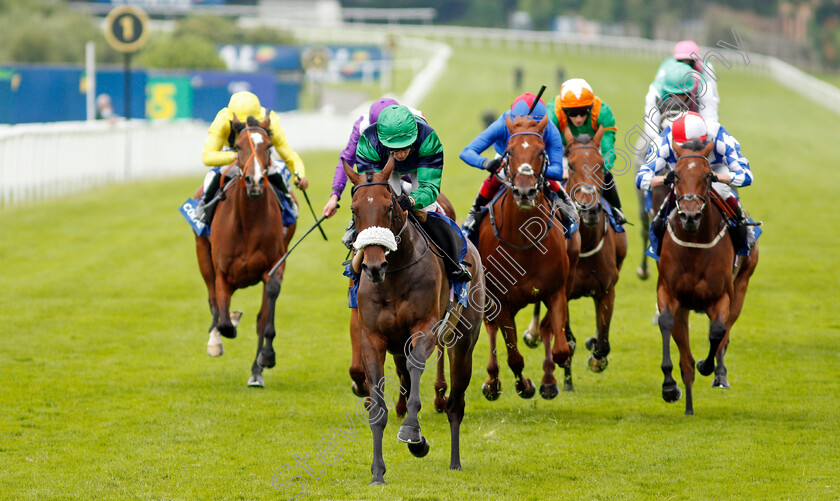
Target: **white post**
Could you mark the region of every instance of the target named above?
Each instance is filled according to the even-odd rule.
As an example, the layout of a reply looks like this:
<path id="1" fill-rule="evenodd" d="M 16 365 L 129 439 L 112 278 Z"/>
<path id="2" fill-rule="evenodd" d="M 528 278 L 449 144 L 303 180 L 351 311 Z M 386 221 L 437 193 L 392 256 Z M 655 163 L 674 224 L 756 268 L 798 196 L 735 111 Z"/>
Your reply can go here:
<path id="1" fill-rule="evenodd" d="M 86 68 L 86 80 L 87 84 L 86 89 L 86 117 L 89 122 L 95 119 L 96 76 L 95 69 L 95 45 L 93 41 L 88 41 L 85 48 Z"/>

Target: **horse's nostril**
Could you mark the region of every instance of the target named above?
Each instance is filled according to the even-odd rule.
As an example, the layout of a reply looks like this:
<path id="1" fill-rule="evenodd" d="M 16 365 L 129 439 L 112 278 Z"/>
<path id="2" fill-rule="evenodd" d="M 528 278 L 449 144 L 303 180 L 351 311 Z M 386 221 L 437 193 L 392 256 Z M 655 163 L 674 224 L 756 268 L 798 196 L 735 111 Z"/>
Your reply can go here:
<path id="1" fill-rule="evenodd" d="M 528 191 L 528 198 L 532 198 L 536 197 L 537 191 L 535 188 L 533 188 Z"/>

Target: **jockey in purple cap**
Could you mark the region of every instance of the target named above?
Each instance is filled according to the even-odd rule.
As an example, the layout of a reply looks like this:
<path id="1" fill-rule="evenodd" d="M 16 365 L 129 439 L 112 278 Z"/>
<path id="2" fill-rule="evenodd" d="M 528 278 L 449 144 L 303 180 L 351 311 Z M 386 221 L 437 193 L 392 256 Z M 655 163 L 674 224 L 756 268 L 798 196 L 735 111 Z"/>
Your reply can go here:
<path id="1" fill-rule="evenodd" d="M 384 97 L 371 104 L 368 114 L 363 114 L 355 121 L 346 146 L 339 156 L 333 180 L 331 195 L 323 210 L 323 215 L 330 219 L 336 212 L 338 204 L 347 182 L 347 177 L 343 169 L 342 160 L 346 161 L 351 168 L 356 165 L 356 149 L 362 133 L 368 126 L 377 122 L 380 112 L 389 106 L 399 104 L 395 99 Z M 409 107 L 409 109 L 416 117 L 426 121 L 425 117 L 421 111 Z"/>

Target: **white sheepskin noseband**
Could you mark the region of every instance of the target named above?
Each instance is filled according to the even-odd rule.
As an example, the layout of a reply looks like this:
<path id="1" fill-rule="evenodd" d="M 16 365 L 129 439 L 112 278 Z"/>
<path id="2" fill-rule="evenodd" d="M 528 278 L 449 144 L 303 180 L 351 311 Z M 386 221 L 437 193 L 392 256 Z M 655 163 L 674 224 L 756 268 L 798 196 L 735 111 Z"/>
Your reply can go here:
<path id="1" fill-rule="evenodd" d="M 354 247 L 357 251 L 361 250 L 370 245 L 380 245 L 384 247 L 389 251 L 394 251 L 398 248 L 394 233 L 388 228 L 374 226 L 362 230 L 358 235 L 354 243 Z"/>

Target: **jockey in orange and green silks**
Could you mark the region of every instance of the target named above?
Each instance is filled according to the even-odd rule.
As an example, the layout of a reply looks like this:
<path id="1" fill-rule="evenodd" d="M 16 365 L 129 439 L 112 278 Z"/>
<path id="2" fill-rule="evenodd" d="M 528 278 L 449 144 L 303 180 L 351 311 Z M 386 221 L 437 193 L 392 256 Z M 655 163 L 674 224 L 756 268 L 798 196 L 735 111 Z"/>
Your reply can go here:
<path id="1" fill-rule="evenodd" d="M 212 211 L 207 211 L 206 206 L 214 197 L 220 185 L 221 175 L 219 167 L 229 165 L 236 161 L 237 155 L 233 148 L 237 139 L 232 129 L 233 116 L 244 123 L 250 115 L 262 122 L 268 113 L 270 120 L 269 133 L 273 147 L 285 164 L 274 161 L 267 174 L 268 181 L 282 193 L 288 194 L 291 187 L 287 185 L 283 178 L 282 171 L 287 167 L 295 177 L 295 186 L 305 190 L 309 183 L 305 176 L 304 164 L 300 157 L 289 145 L 276 113 L 272 111 L 268 112 L 261 105 L 257 96 L 250 92 L 245 91 L 232 94 L 227 107 L 220 109 L 208 130 L 208 136 L 203 147 L 202 160 L 207 167 L 216 167 L 206 176 L 204 186 L 204 196 L 196 210 L 197 217 L 209 224 L 212 215 Z"/>
<path id="2" fill-rule="evenodd" d="M 550 101 L 548 107 L 548 115 L 551 120 L 560 130 L 564 145 L 567 147 L 565 133 L 567 129 L 575 138 L 581 135 L 587 135 L 591 138 L 595 136 L 598 129 L 603 127 L 604 131 L 600 145 L 601 152 L 604 158 L 605 186 L 602 191 L 602 196 L 611 206 L 618 224 L 626 224 L 626 219 L 621 211 L 621 204 L 616 185 L 611 170 L 615 161 L 614 147 L 616 130 L 615 118 L 610 107 L 593 93 L 591 86 L 583 79 L 576 78 L 565 81 L 561 86 L 560 94 Z M 565 172 L 564 177 L 569 176 Z"/>

